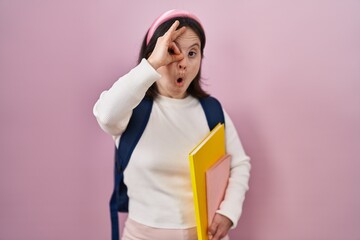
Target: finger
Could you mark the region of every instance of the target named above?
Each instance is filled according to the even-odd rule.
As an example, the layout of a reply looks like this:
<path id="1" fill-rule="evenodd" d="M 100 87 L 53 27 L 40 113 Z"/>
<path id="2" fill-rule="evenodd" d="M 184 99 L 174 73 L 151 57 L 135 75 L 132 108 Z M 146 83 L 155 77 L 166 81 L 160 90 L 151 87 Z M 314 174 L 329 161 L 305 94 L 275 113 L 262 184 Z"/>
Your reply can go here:
<path id="1" fill-rule="evenodd" d="M 164 36 L 169 36 L 170 34 L 170 37 L 172 33 L 175 32 L 180 23 L 177 19 L 168 30 L 165 34 Z"/>
<path id="2" fill-rule="evenodd" d="M 229 229 L 226 225 L 222 224 L 219 224 L 216 232 L 214 235 L 213 240 L 220 240 L 228 234 Z"/>
<path id="3" fill-rule="evenodd" d="M 169 46 L 169 52 L 172 54 L 180 54 L 181 52 L 178 47 L 174 42 L 171 42 Z"/>
<path id="4" fill-rule="evenodd" d="M 220 226 L 217 228 L 217 229 L 216 233 L 214 235 L 212 240 L 220 240 L 224 237 L 226 236 L 227 232 L 225 229 Z"/>
<path id="5" fill-rule="evenodd" d="M 172 35 L 172 41 L 176 40 L 176 39 L 186 31 L 186 27 L 184 26 L 182 27 L 181 28 L 176 30 Z"/>
<path id="6" fill-rule="evenodd" d="M 220 240 L 225 236 L 222 232 L 218 230 L 214 236 L 213 236 L 212 240 Z"/>
<path id="7" fill-rule="evenodd" d="M 174 50 L 169 50 L 169 56 L 168 60 L 169 62 L 167 64 L 180 61 L 184 58 L 184 55 L 182 53 L 176 54 L 172 51 Z"/>
<path id="8" fill-rule="evenodd" d="M 171 44 L 170 42 L 169 51 L 168 49 L 171 58 L 171 62 L 181 61 L 184 57 L 184 56 L 181 52 L 177 46 L 173 41 Z"/>
<path id="9" fill-rule="evenodd" d="M 208 233 L 209 237 L 211 234 L 212 238 L 216 233 L 218 226 L 218 224 L 214 222 L 212 222 L 212 223 L 208 229 Z"/>
<path id="10" fill-rule="evenodd" d="M 183 54 L 178 54 L 180 55 L 172 55 L 172 62 L 176 62 L 180 61 L 184 58 Z"/>
<path id="11" fill-rule="evenodd" d="M 175 40 L 186 31 L 186 27 L 184 26 L 178 29 L 177 29 L 180 24 L 180 23 L 177 19 L 175 22 L 165 34 L 164 36 L 167 36 L 165 37 L 170 38 L 170 41 L 174 41 Z"/>

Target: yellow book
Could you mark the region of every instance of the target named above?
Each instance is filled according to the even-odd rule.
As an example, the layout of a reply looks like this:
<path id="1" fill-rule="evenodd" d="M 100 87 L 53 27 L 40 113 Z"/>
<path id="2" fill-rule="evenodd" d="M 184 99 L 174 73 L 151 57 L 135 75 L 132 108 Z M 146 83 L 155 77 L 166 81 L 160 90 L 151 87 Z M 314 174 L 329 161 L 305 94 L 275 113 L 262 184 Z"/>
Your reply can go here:
<path id="1" fill-rule="evenodd" d="M 225 146 L 225 135 L 224 124 L 219 124 L 189 153 L 190 168 L 191 178 L 194 197 L 195 211 L 196 216 L 197 228 L 198 240 L 208 240 L 208 220 L 207 211 L 206 188 L 206 170 L 210 168 L 214 164 L 225 155 L 226 151 Z"/>

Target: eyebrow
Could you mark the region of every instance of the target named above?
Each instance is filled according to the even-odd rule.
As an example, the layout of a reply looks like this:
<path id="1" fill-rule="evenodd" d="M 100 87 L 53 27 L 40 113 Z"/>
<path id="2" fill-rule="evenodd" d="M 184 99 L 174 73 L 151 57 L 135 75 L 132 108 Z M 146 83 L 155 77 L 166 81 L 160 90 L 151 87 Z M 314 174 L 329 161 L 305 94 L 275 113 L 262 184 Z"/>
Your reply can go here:
<path id="1" fill-rule="evenodd" d="M 188 48 L 192 48 L 196 46 L 199 48 L 200 48 L 200 44 L 199 43 L 195 43 L 193 44 Z"/>
<path id="2" fill-rule="evenodd" d="M 197 46 L 200 50 L 200 44 L 201 43 L 197 42 L 193 44 L 188 47 L 188 49 L 190 49 Z M 180 48 L 179 43 L 176 41 L 173 42 L 177 45 L 178 48 Z"/>

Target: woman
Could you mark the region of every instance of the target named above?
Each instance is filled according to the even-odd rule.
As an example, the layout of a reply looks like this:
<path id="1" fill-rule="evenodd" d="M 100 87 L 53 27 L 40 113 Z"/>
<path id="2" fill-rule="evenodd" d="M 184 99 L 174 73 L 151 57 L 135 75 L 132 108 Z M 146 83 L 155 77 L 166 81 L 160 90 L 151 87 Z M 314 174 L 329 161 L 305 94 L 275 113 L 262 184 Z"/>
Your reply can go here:
<path id="1" fill-rule="evenodd" d="M 127 74 L 123 76 L 108 90 L 103 92 L 94 107 L 93 112 L 102 129 L 113 136 L 117 147 L 122 133 L 125 131 L 133 110 L 146 95 L 154 100 L 149 120 L 143 133 L 131 156 L 130 161 L 124 172 L 124 181 L 128 189 L 129 203 L 129 213 L 122 239 L 147 239 L 168 240 L 185 239 L 190 240 L 197 239 L 194 206 L 189 168 L 188 154 L 192 149 L 209 131 L 204 112 L 198 100 L 209 95 L 200 87 L 202 57 L 205 45 L 205 34 L 199 19 L 191 13 L 178 10 L 172 10 L 163 14 L 153 23 L 145 37 L 139 56 L 139 64 Z M 248 189 L 248 182 L 250 167 L 249 159 L 243 149 L 235 128 L 229 116 L 225 112 L 226 138 L 227 153 L 232 154 L 231 172 L 225 198 L 215 216 L 209 230 L 209 239 L 215 240 L 222 239 L 229 239 L 227 235 L 230 228 L 235 228 L 240 217 L 245 194 Z"/>

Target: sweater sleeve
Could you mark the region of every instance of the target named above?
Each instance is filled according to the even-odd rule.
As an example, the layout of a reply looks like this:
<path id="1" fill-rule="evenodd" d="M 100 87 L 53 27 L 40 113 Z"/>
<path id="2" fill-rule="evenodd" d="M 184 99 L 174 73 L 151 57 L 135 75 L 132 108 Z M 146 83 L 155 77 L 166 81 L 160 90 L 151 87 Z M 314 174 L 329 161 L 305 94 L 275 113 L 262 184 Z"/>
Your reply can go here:
<path id="1" fill-rule="evenodd" d="M 95 104 L 93 108 L 93 113 L 102 129 L 116 138 L 118 136 L 125 130 L 132 114 L 132 110 L 140 103 L 149 87 L 157 80 L 161 77 L 157 71 L 148 63 L 146 59 L 143 59 L 140 64 L 133 69 L 128 73 L 120 78 L 113 84 L 111 88 L 101 93 L 100 97 Z"/>
<path id="2" fill-rule="evenodd" d="M 250 173 L 250 159 L 245 153 L 236 130 L 234 125 L 227 113 L 224 111 L 225 118 L 225 122 L 226 146 L 228 154 L 232 155 L 230 176 L 227 189 L 225 195 L 224 199 L 220 206 L 219 210 L 216 212 L 227 217 L 233 222 L 232 228 L 236 227 L 242 212 L 242 208 L 245 197 L 245 194 L 249 187 L 248 184 Z"/>

